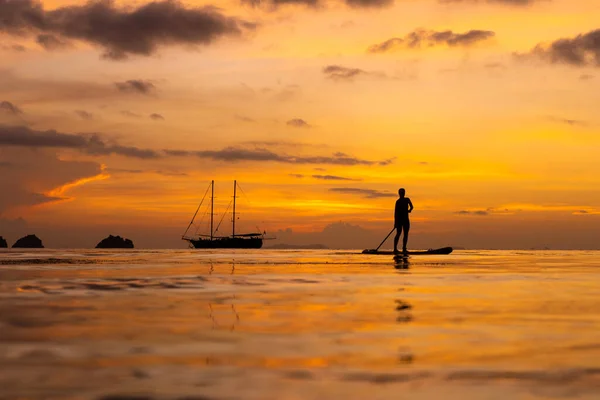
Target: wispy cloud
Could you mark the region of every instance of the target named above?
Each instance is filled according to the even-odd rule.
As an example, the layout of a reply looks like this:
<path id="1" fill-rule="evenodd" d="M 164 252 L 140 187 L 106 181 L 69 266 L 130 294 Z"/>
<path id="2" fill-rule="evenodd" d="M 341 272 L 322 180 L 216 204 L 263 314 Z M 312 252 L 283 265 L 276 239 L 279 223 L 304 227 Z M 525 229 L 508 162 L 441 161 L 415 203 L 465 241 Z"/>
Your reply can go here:
<path id="1" fill-rule="evenodd" d="M 309 123 L 302 119 L 298 118 L 294 118 L 286 122 L 286 125 L 297 128 L 310 128 L 311 126 Z"/>
<path id="2" fill-rule="evenodd" d="M 378 161 L 365 159 L 338 152 L 328 156 L 318 155 L 295 155 L 284 153 L 279 153 L 266 148 L 233 146 L 217 150 L 188 150 L 168 149 L 156 150 L 122 145 L 114 140 L 108 140 L 99 134 L 75 134 L 61 133 L 54 130 L 40 131 L 23 126 L 10 126 L 0 125 L 0 145 L 15 146 L 34 148 L 57 148 L 74 149 L 92 155 L 107 155 L 114 154 L 129 157 L 145 159 L 153 159 L 170 156 L 175 157 L 195 157 L 217 161 L 230 162 L 273 162 L 289 164 L 313 164 L 351 166 L 385 166 L 392 163 L 392 159 Z"/>
<path id="3" fill-rule="evenodd" d="M 385 191 L 381 191 L 372 189 L 354 188 L 330 188 L 329 191 L 343 194 L 356 195 L 367 198 L 377 198 L 398 197 L 395 193 Z"/>
<path id="4" fill-rule="evenodd" d="M 152 82 L 145 80 L 139 80 L 130 80 L 123 82 L 115 82 L 115 85 L 119 91 L 127 93 L 135 93 L 142 94 L 146 95 L 151 93 L 157 88 Z"/>
<path id="5" fill-rule="evenodd" d="M 93 114 L 83 110 L 76 110 L 75 113 L 76 115 L 85 120 L 91 120 L 94 118 Z"/>
<path id="6" fill-rule="evenodd" d="M 0 102 L 0 112 L 3 113 L 15 116 L 23 113 L 23 111 L 18 107 L 12 103 L 8 101 L 4 101 Z"/>
<path id="7" fill-rule="evenodd" d="M 463 33 L 455 33 L 451 30 L 441 31 L 425 30 L 421 29 L 412 32 L 401 38 L 391 38 L 381 43 L 370 46 L 367 51 L 370 53 L 383 53 L 399 49 L 412 49 L 429 48 L 438 46 L 459 47 L 466 47 L 471 46 L 479 42 L 487 40 L 495 36 L 495 32 L 482 30 L 473 30 Z"/>
<path id="8" fill-rule="evenodd" d="M 309 7 L 316 8 L 323 6 L 326 2 L 323 0 L 242 0 L 242 3 L 251 5 L 255 7 L 260 6 L 266 6 L 273 9 L 283 6 L 296 5 L 301 5 Z M 394 4 L 394 0 L 339 0 L 340 3 L 344 3 L 351 8 L 379 8 L 389 6 Z"/>
<path id="9" fill-rule="evenodd" d="M 312 178 L 321 180 L 334 181 L 358 181 L 361 179 L 356 179 L 339 176 L 333 175 L 321 175 L 315 174 L 317 175 L 312 175 Z"/>
<path id="10" fill-rule="evenodd" d="M 357 68 L 351 68 L 338 65 L 330 65 L 323 68 L 322 72 L 326 75 L 327 78 L 334 80 L 352 80 L 358 76 L 369 75 L 367 71 Z"/>

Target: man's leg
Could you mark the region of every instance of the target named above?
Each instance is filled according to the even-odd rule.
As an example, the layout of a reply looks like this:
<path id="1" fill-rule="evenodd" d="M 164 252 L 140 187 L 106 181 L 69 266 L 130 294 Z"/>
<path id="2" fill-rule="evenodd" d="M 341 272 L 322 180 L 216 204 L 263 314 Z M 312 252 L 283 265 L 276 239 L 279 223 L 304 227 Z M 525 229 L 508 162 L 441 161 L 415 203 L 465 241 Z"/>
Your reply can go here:
<path id="1" fill-rule="evenodd" d="M 397 227 L 396 230 L 396 234 L 394 238 L 394 252 L 398 252 L 397 248 L 398 246 L 399 239 L 402 231 L 402 227 Z"/>
<path id="2" fill-rule="evenodd" d="M 403 224 L 404 235 L 403 240 L 403 251 L 406 252 L 407 250 L 407 246 L 408 238 L 410 227 L 410 222 L 408 221 Z"/>

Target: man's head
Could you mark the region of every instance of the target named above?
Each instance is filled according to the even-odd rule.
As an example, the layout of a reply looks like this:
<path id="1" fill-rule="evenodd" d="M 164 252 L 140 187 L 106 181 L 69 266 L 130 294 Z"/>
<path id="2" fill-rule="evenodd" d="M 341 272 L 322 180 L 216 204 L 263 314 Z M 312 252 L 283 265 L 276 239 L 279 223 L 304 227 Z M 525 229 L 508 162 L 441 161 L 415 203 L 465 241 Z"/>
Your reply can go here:
<path id="1" fill-rule="evenodd" d="M 398 192 L 398 193 L 401 198 L 405 197 L 405 190 L 404 188 L 400 188 Z"/>

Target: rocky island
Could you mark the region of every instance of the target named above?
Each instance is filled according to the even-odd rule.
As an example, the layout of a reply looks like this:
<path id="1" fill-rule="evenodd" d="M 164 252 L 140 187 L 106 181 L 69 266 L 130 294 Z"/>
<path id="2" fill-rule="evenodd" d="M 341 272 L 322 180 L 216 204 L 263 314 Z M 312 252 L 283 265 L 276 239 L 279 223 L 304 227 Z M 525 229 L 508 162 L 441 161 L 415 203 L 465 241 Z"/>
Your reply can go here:
<path id="1" fill-rule="evenodd" d="M 44 246 L 41 240 L 35 235 L 28 235 L 19 239 L 13 244 L 12 248 L 44 248 Z"/>
<path id="2" fill-rule="evenodd" d="M 119 236 L 110 235 L 97 244 L 96 248 L 101 249 L 110 249 L 119 248 L 130 249 L 134 248 L 134 244 L 130 239 L 126 239 Z"/>
<path id="3" fill-rule="evenodd" d="M 8 247 L 7 242 L 1 235 L 0 237 L 0 248 L 6 248 Z"/>

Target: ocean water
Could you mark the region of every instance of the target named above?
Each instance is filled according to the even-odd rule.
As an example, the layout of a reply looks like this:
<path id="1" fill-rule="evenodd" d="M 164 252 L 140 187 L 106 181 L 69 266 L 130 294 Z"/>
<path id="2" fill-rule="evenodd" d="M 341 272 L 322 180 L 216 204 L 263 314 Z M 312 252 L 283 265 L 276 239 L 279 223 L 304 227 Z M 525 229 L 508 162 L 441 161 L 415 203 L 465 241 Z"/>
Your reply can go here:
<path id="1" fill-rule="evenodd" d="M 126 251 L 64 250 L 12 251 L 0 251 L 0 399 L 180 400 L 261 399 L 600 399 L 600 251 L 458 251 L 448 256 L 415 256 L 404 259 L 345 251 L 279 251 L 265 250 L 216 252 L 188 250 Z"/>

